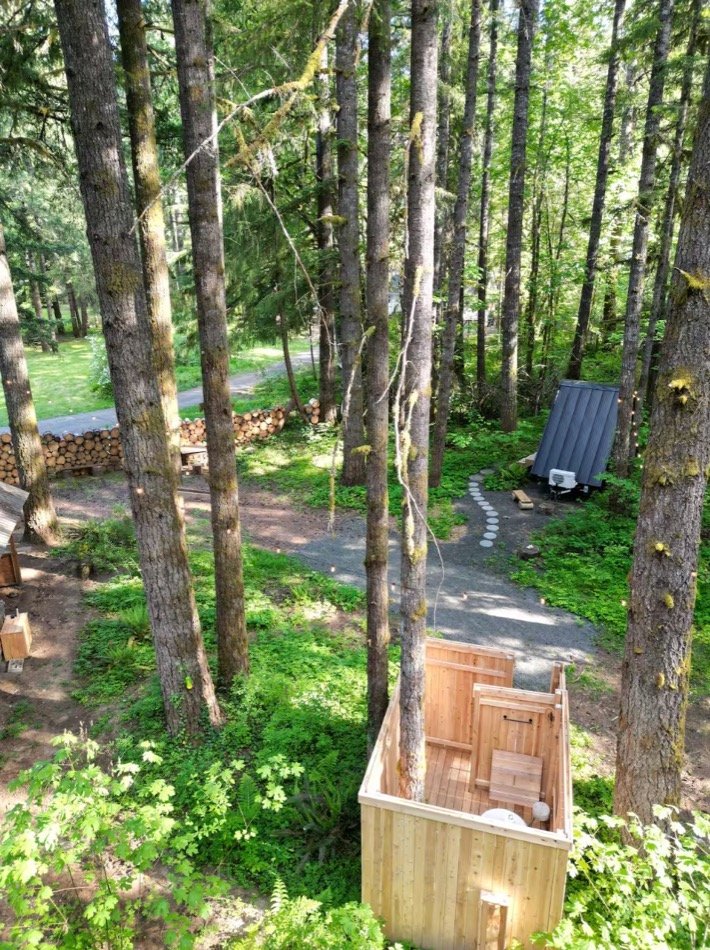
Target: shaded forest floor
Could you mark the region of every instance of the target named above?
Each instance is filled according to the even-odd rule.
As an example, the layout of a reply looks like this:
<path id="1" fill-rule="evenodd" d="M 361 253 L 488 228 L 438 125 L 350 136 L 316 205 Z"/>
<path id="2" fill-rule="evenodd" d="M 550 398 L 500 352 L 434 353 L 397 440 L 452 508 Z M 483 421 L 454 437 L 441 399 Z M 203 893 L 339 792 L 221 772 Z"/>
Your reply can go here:
<path id="1" fill-rule="evenodd" d="M 85 595 L 100 586 L 100 580 L 82 580 L 72 574 L 70 566 L 45 552 L 38 553 L 21 545 L 25 585 L 8 603 L 29 611 L 34 635 L 33 653 L 20 676 L 0 675 L 0 729 L 3 740 L 0 764 L 0 807 L 5 808 L 13 799 L 5 786 L 22 769 L 51 754 L 51 739 L 66 729 L 92 728 L 111 719 L 111 706 L 87 708 L 75 699 L 78 682 L 74 667 L 79 633 L 95 613 L 85 602 Z M 594 648 L 587 662 L 576 662 L 569 676 L 575 764 L 577 803 L 584 807 L 588 795 L 597 805 L 611 793 L 609 779 L 613 770 L 620 670 L 620 657 Z M 298 554 L 312 567 L 317 567 L 311 552 L 321 550 L 322 569 L 336 578 L 357 583 L 357 578 L 344 576 L 336 561 L 329 569 L 333 543 L 340 546 L 362 528 L 358 515 L 337 513 L 335 542 L 327 530 L 327 512 L 312 507 L 295 505 L 293 499 L 245 482 L 240 491 L 245 532 L 252 544 L 272 552 Z M 470 520 L 444 548 L 456 552 L 460 564 L 469 563 L 467 602 L 475 606 L 478 587 L 493 578 L 499 589 L 518 599 L 522 592 L 504 576 L 506 558 L 513 546 L 520 546 L 540 524 L 540 518 L 520 519 L 511 511 L 511 524 L 502 533 L 499 549 L 492 555 L 477 547 L 480 531 L 475 512 L 465 510 Z M 95 478 L 68 480 L 56 486 L 57 505 L 63 520 L 73 522 L 110 517 L 128 501 L 124 476 L 116 474 Z M 708 736 L 708 698 L 690 703 L 687 730 L 687 768 L 684 783 L 684 804 L 689 807 L 710 808 L 710 758 Z M 209 504 L 202 479 L 192 478 L 185 482 L 193 490 L 185 494 L 191 547 L 201 549 L 209 546 Z M 354 620 L 335 614 L 327 621 L 337 629 Z M 493 498 L 505 522 L 502 492 L 500 498 Z M 531 610 L 540 601 L 528 592 Z M 498 625 L 509 631 L 511 621 L 502 619 Z M 357 549 L 351 562 L 362 561 Z M 480 628 L 470 639 L 482 639 Z"/>

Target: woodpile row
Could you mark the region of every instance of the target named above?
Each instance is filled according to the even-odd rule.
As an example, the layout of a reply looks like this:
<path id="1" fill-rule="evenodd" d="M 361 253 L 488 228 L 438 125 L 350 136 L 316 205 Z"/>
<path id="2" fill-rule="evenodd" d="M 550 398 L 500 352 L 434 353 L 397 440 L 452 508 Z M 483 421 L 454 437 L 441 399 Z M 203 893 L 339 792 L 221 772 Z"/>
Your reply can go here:
<path id="1" fill-rule="evenodd" d="M 77 434 L 67 433 L 62 435 L 44 434 L 41 438 L 49 476 L 95 474 L 103 470 L 119 468 L 122 463 L 122 453 L 119 434 L 119 426 L 108 429 L 92 430 Z M 279 407 L 269 410 L 256 410 L 243 414 L 234 414 L 235 440 L 237 444 L 245 444 L 254 440 L 267 438 L 281 430 L 290 414 L 290 407 Z M 0 481 L 17 486 L 19 480 L 10 433 L 2 433 L 0 437 Z M 206 439 L 204 419 L 183 420 L 181 428 L 182 443 L 188 445 L 202 445 Z M 319 422 L 319 403 L 313 400 L 304 407 L 310 423 L 314 425 Z"/>
<path id="2" fill-rule="evenodd" d="M 267 438 L 280 431 L 291 413 L 291 407 L 278 407 L 270 410 L 255 410 L 239 415 L 235 413 L 233 419 L 236 443 L 243 444 L 256 440 Z M 205 420 L 201 418 L 193 420 L 184 420 L 181 427 L 181 440 L 183 445 L 203 445 L 206 440 Z M 310 422 L 313 426 L 319 422 L 319 404 L 315 399 L 303 406 Z"/>

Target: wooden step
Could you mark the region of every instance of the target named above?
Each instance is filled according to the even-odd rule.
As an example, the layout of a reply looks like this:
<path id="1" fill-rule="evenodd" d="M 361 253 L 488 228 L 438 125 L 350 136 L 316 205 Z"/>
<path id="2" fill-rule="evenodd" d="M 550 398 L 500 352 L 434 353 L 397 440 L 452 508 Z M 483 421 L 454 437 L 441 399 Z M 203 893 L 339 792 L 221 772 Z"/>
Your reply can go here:
<path id="1" fill-rule="evenodd" d="M 533 502 L 527 494 L 522 490 L 514 490 L 512 493 L 512 498 L 518 505 L 521 510 L 530 510 L 534 508 Z"/>

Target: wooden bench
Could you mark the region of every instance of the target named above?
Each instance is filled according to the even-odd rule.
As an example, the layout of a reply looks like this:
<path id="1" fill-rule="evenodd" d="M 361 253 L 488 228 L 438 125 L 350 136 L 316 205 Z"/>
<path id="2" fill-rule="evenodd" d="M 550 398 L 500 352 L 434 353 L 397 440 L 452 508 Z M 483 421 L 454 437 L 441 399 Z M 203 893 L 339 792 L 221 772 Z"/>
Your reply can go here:
<path id="1" fill-rule="evenodd" d="M 533 502 L 527 494 L 522 490 L 514 490 L 512 493 L 513 500 L 517 503 L 519 508 L 523 510 L 532 510 L 534 506 Z"/>
<path id="2" fill-rule="evenodd" d="M 190 445 L 181 445 L 180 449 L 181 461 L 181 468 L 201 468 L 207 464 L 207 450 L 206 443 L 202 444 Z"/>

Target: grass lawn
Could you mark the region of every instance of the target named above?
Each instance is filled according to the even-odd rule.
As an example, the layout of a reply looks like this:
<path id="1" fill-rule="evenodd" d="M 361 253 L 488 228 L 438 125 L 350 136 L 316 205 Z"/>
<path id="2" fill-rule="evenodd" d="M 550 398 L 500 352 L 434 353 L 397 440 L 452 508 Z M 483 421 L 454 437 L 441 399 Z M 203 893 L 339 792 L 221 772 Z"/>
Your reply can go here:
<path id="1" fill-rule="evenodd" d="M 61 341 L 58 354 L 44 353 L 38 349 L 27 347 L 26 353 L 33 396 L 38 417 L 42 419 L 91 411 L 112 406 L 114 401 L 92 391 L 90 382 L 91 354 L 89 339 Z M 230 365 L 233 374 L 261 369 L 282 359 L 281 346 L 257 345 L 232 357 Z M 197 363 L 177 367 L 178 388 L 182 391 L 201 385 L 200 367 Z M 292 351 L 295 355 L 308 349 L 308 341 L 294 340 L 291 344 Z M 0 391 L 0 425 L 8 425 L 4 396 Z"/>

